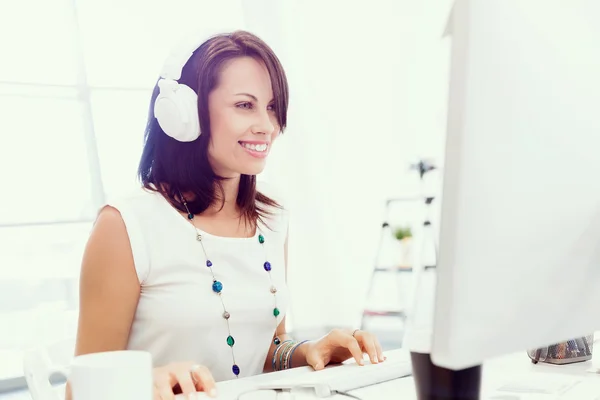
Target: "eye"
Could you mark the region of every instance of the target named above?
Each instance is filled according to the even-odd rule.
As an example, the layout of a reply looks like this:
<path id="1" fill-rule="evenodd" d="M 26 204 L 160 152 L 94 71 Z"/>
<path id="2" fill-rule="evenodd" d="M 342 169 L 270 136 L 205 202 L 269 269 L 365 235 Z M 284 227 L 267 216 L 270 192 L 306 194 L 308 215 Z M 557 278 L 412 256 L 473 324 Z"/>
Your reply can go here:
<path id="1" fill-rule="evenodd" d="M 236 104 L 236 107 L 239 108 L 244 109 L 248 109 L 248 110 L 253 108 L 253 107 L 252 103 L 248 102 L 242 102 L 244 103 L 240 103 Z"/>
<path id="2" fill-rule="evenodd" d="M 275 105 L 273 104 L 271 104 L 267 106 L 267 109 L 270 111 L 275 111 Z"/>

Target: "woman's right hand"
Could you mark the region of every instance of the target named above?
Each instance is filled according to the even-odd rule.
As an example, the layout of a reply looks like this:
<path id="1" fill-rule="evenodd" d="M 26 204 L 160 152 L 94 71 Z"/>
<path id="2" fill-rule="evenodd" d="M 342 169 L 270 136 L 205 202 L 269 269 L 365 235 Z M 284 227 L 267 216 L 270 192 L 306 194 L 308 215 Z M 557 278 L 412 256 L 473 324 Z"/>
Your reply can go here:
<path id="1" fill-rule="evenodd" d="M 194 399 L 195 393 L 201 391 L 205 392 L 211 397 L 216 397 L 216 387 L 214 379 L 207 367 L 190 362 L 179 362 L 177 363 L 171 363 L 164 366 L 153 369 L 154 393 L 154 400 L 172 400 L 175 398 L 174 387 L 179 386 L 186 399 Z"/>

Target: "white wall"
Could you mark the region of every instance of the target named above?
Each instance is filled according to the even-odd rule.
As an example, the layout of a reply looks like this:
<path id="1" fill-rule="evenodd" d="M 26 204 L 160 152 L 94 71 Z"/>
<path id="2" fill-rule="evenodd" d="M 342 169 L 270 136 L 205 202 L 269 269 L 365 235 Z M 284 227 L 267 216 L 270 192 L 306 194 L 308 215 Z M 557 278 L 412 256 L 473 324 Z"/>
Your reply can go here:
<path id="1" fill-rule="evenodd" d="M 288 130 L 275 151 L 264 176 L 284 189 L 293 213 L 290 234 L 290 284 L 293 296 L 292 323 L 297 327 L 324 325 L 356 326 L 359 321 L 376 250 L 384 204 L 386 197 L 415 193 L 418 189 L 416 172 L 408 172 L 408 165 L 419 156 L 441 157 L 445 118 L 448 59 L 448 48 L 442 36 L 449 5 L 447 1 L 427 5 L 409 1 L 380 0 L 371 3 L 339 1 L 286 1 L 278 11 L 280 16 L 271 31 L 256 29 L 279 53 L 286 67 L 291 87 L 291 105 Z M 272 10 L 261 13 L 254 8 L 259 3 L 268 6 L 270 2 L 252 2 L 254 13 L 246 21 L 250 29 L 273 17 Z M 274 38 L 274 31 L 282 35 Z"/>
<path id="2" fill-rule="evenodd" d="M 0 40 L 7 52 L 6 62 L 0 66 L 0 102 L 8 112 L 5 129 L 0 135 L 0 153 L 6 155 L 0 164 L 19 173 L 7 177 L 22 196 L 4 198 L 8 211 L 0 214 L 0 234 L 5 241 L 0 264 L 14 267 L 0 269 L 0 280 L 66 276 L 76 279 L 90 220 L 104 197 L 111 198 L 129 190 L 135 184 L 135 171 L 140 153 L 150 91 L 167 52 L 176 40 L 200 27 L 246 28 L 264 37 L 282 59 L 292 88 L 288 131 L 279 143 L 264 175 L 280 187 L 293 211 L 290 236 L 290 284 L 293 296 L 291 326 L 357 325 L 362 308 L 376 250 L 385 197 L 416 192 L 416 174 L 407 172 L 408 164 L 420 156 L 440 156 L 444 128 L 448 59 L 441 36 L 450 0 L 428 2 L 377 0 L 369 3 L 334 0 L 225 0 L 217 2 L 188 0 L 174 0 L 166 11 L 162 1 L 60 0 L 51 3 L 29 0 L 21 7 L 31 6 L 54 18 L 23 19 L 12 5 L 1 14 L 5 33 Z M 28 181 L 54 182 L 62 190 L 49 192 L 45 208 L 32 203 L 37 197 Z M 50 156 L 31 151 L 24 137 L 70 144 L 55 146 Z M 47 68 L 32 68 L 38 57 L 19 50 L 42 39 L 41 55 Z M 33 112 L 44 115 L 53 110 L 53 121 L 9 118 Z M 24 254 L 43 235 L 45 244 L 34 259 Z M 45 301 L 34 289 L 26 289 L 35 303 Z M 19 226 L 43 220 L 54 224 L 46 226 Z M 164 17 L 171 10 L 186 10 L 173 19 Z M 78 24 L 74 24 L 73 4 L 77 5 Z M 65 23 L 59 31 L 52 26 L 57 20 Z M 22 132 L 20 141 L 6 132 Z M 61 224 L 65 220 L 81 222 L 77 224 Z M 48 51 L 57 57 L 44 57 Z"/>

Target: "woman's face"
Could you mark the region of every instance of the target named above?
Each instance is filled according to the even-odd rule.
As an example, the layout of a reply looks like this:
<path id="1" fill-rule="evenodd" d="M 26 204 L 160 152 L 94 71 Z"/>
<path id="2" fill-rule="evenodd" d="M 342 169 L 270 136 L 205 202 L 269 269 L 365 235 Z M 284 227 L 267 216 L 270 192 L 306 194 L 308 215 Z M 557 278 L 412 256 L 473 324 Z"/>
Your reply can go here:
<path id="1" fill-rule="evenodd" d="M 280 128 L 276 118 L 271 81 L 268 71 L 263 63 L 251 57 L 240 57 L 227 62 L 221 70 L 217 86 L 209 95 L 208 101 L 211 135 L 208 151 L 209 160 L 214 172 L 223 177 L 235 177 L 241 174 L 256 175 L 263 171 L 271 146 L 280 133 Z"/>

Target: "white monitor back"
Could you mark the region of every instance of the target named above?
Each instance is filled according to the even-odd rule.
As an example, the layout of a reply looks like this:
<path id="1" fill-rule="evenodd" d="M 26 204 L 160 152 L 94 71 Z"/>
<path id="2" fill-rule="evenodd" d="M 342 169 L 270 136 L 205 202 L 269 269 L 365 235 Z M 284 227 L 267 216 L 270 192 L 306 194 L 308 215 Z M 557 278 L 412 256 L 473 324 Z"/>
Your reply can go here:
<path id="1" fill-rule="evenodd" d="M 479 364 L 486 359 L 506 353 L 525 350 L 592 333 L 600 327 L 600 2 L 596 0 L 527 0 L 459 1 L 455 5 L 451 18 L 452 64 L 440 234 L 440 246 L 431 354 L 434 363 L 455 370 Z"/>

